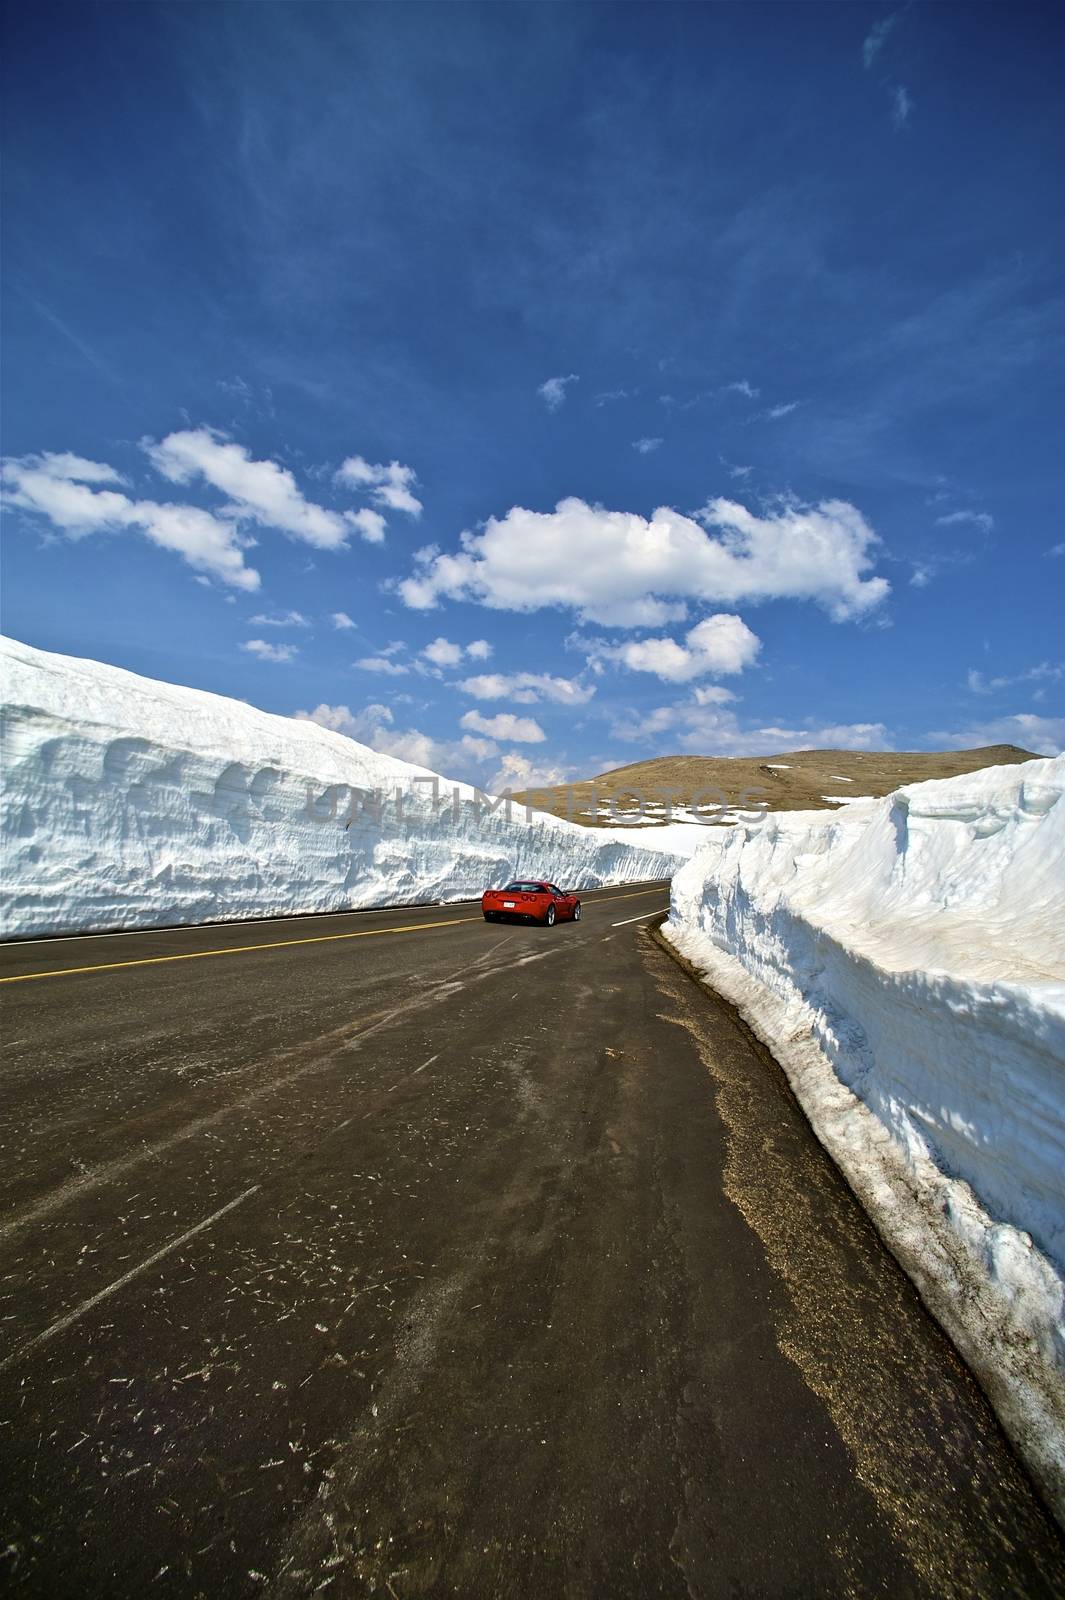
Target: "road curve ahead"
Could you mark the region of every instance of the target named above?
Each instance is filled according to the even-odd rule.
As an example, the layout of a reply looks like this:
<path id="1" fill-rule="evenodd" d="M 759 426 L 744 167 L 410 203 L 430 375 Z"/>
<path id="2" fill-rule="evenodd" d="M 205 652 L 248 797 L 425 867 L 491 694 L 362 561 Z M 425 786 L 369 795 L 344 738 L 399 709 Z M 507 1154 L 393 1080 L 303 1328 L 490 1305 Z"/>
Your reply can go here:
<path id="1" fill-rule="evenodd" d="M 1063 1549 L 979 1395 L 811 1136 L 778 1071 L 726 1009 L 689 981 L 646 931 L 666 888 L 643 884 L 585 895 L 583 921 L 547 929 L 486 925 L 473 905 L 10 945 L 0 951 L 5 1033 L 0 1408 L 4 1565 L 12 1593 L 47 1596 L 605 1597 L 1049 1595 L 1065 1591 Z"/>

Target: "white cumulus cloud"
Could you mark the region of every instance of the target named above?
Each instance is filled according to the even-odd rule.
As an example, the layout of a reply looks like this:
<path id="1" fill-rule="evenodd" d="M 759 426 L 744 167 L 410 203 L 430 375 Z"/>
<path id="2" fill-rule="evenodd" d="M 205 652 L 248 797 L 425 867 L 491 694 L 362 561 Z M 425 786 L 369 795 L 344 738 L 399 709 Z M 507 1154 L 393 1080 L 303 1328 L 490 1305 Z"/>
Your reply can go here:
<path id="1" fill-rule="evenodd" d="M 459 681 L 456 687 L 473 698 L 483 700 L 509 699 L 518 704 L 530 704 L 547 701 L 570 706 L 584 705 L 596 692 L 594 685 L 582 685 L 577 680 L 544 674 L 521 672 L 512 674 L 496 673 L 476 675 Z"/>
<path id="2" fill-rule="evenodd" d="M 70 540 L 97 533 L 137 530 L 158 546 L 179 554 L 192 568 L 234 588 L 255 592 L 260 586 L 260 575 L 244 564 L 244 551 L 255 542 L 242 534 L 232 521 L 193 506 L 134 499 L 112 488 L 97 488 L 92 485 L 125 483 L 121 475 L 106 466 L 66 453 L 46 453 L 4 460 L 1 467 L 6 505 L 43 517 Z"/>
<path id="3" fill-rule="evenodd" d="M 345 511 L 343 515 L 346 523 L 357 531 L 367 543 L 379 544 L 384 542 L 386 526 L 385 518 L 381 513 L 370 508 L 362 508 L 356 511 Z"/>
<path id="4" fill-rule="evenodd" d="M 528 612 L 547 607 L 571 607 L 581 618 L 610 626 L 654 626 L 685 618 L 688 601 L 733 603 L 781 598 L 812 600 L 823 606 L 836 621 L 862 616 L 890 593 L 886 579 L 868 575 L 879 539 L 858 510 L 848 502 L 833 499 L 811 507 L 788 502 L 760 517 L 732 500 L 713 499 L 693 518 L 663 506 L 649 519 L 568 498 L 547 514 L 514 507 L 501 518 L 490 518 L 481 531 L 463 533 L 458 553 L 445 553 L 432 546 L 418 553 L 416 571 L 397 586 L 406 605 L 429 610 L 443 598 L 471 600 L 494 609 Z"/>
<path id="5" fill-rule="evenodd" d="M 494 739 L 525 743 L 542 743 L 547 736 L 535 719 L 519 717 L 509 713 L 500 713 L 492 717 L 485 717 L 481 712 L 471 711 L 464 714 L 460 720 L 460 726 L 474 733 L 480 733 Z"/>
<path id="6" fill-rule="evenodd" d="M 690 700 L 657 708 L 647 713 L 635 713 L 617 722 L 612 731 L 615 738 L 660 749 L 680 749 L 688 753 L 707 755 L 764 755 L 802 748 L 891 749 L 887 728 L 879 723 L 831 724 L 805 723 L 799 726 L 743 724 L 732 709 L 723 709 L 717 698 L 711 699 L 705 691 L 697 691 Z"/>
<path id="7" fill-rule="evenodd" d="M 200 477 L 229 498 L 234 515 L 248 517 L 266 527 L 277 529 L 321 549 L 339 549 L 347 542 L 348 526 L 343 515 L 304 499 L 292 473 L 271 460 L 254 460 L 247 449 L 211 429 L 201 428 L 172 433 L 160 442 L 142 441 L 142 447 L 155 468 L 172 483 L 187 484 Z"/>
<path id="8" fill-rule="evenodd" d="M 1047 717 L 1031 713 L 1017 713 L 975 723 L 957 731 L 937 731 L 928 735 L 929 742 L 951 748 L 964 749 L 978 748 L 990 745 L 1008 743 L 1030 751 L 1037 755 L 1054 756 L 1065 753 L 1065 717 Z"/>
<path id="9" fill-rule="evenodd" d="M 595 644 L 589 657 L 594 661 L 613 661 L 633 671 L 650 673 L 666 681 L 681 683 L 703 676 L 737 674 L 754 663 L 761 648 L 760 640 L 738 615 L 719 613 L 703 619 L 688 631 L 682 644 L 666 636 L 627 641 L 617 646 Z"/>
<path id="10" fill-rule="evenodd" d="M 356 660 L 353 664 L 356 669 L 391 676 L 405 675 L 409 670 L 407 666 L 394 660 L 386 653 L 374 656 L 366 657 Z"/>
<path id="11" fill-rule="evenodd" d="M 421 654 L 434 665 L 443 668 L 457 666 L 461 661 L 464 653 L 462 645 L 451 641 L 441 636 L 432 641 L 424 647 Z"/>
<path id="12" fill-rule="evenodd" d="M 340 630 L 354 629 L 356 625 L 349 615 L 342 611 L 331 614 L 330 619 L 335 629 Z"/>
<path id="13" fill-rule="evenodd" d="M 420 655 L 433 666 L 438 669 L 452 668 L 458 666 L 464 658 L 481 661 L 488 659 L 492 653 L 492 646 L 487 640 L 478 639 L 464 645 L 440 636 L 425 646 Z"/>
<path id="14" fill-rule="evenodd" d="M 290 644 L 277 644 L 258 639 L 252 639 L 241 644 L 240 648 L 260 660 L 280 664 L 290 663 L 298 652 L 296 647 Z"/>
<path id="15" fill-rule="evenodd" d="M 570 773 L 561 767 L 536 763 L 518 752 L 507 752 L 502 755 L 499 768 L 488 781 L 489 792 L 496 794 L 509 790 L 522 792 L 537 788 L 552 787 L 569 781 Z"/>
<path id="16" fill-rule="evenodd" d="M 348 706 L 323 703 L 311 710 L 294 713 L 296 719 L 310 721 L 355 740 L 379 752 L 439 774 L 488 788 L 490 772 L 500 753 L 494 741 L 468 733 L 455 740 L 440 740 L 416 728 L 397 728 L 392 710 L 379 702 L 353 712 Z"/>
<path id="17" fill-rule="evenodd" d="M 336 473 L 336 481 L 349 487 L 368 490 L 377 504 L 418 517 L 423 509 L 422 502 L 415 497 L 412 489 L 418 478 L 413 469 L 394 460 L 387 464 L 371 464 L 358 454 L 347 458 Z"/>

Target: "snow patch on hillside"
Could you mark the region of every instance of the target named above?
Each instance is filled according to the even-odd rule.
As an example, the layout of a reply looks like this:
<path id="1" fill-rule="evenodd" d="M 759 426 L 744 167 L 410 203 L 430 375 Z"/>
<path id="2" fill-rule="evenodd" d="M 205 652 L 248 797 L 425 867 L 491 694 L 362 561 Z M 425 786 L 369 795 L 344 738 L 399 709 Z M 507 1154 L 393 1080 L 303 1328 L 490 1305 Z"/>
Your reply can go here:
<path id="1" fill-rule="evenodd" d="M 819 1137 L 868 1207 L 880 1231 L 987 1388 L 1001 1417 L 1059 1510 L 1065 1511 L 1065 756 L 913 785 L 881 800 L 853 800 L 838 813 L 782 813 L 709 836 L 674 879 L 667 937 L 740 1011 L 779 1059 Z"/>
<path id="2" fill-rule="evenodd" d="M 0 931 L 8 938 L 468 899 L 515 876 L 546 876 L 570 889 L 668 877 L 694 847 L 693 830 L 679 826 L 656 829 L 652 836 L 589 830 L 542 813 L 490 811 L 474 789 L 382 754 L 314 723 L 265 713 L 235 700 L 147 679 L 100 663 L 52 654 L 0 639 L 3 686 L 3 787 L 0 799 L 3 876 L 0 892 Z"/>

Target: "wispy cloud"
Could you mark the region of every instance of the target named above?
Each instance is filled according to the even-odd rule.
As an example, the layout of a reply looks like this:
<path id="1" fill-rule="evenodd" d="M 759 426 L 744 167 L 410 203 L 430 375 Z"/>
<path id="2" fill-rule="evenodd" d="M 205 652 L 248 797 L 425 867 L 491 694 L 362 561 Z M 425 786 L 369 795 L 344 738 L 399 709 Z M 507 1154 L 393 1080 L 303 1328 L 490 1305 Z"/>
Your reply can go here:
<path id="1" fill-rule="evenodd" d="M 283 613 L 273 614 L 260 613 L 250 619 L 252 625 L 283 628 L 290 627 L 304 627 L 309 626 L 309 620 L 298 611 L 292 610 Z"/>
<path id="2" fill-rule="evenodd" d="M 843 450 L 855 448 L 855 438 L 867 463 L 883 445 L 883 429 L 906 418 L 925 417 L 952 401 L 1000 405 L 1018 381 L 1026 383 L 1059 357 L 1065 345 L 1065 298 L 1051 292 L 1029 263 L 1016 259 L 958 280 L 851 346 L 844 360 L 866 388 L 869 408 L 864 418 L 834 419 L 819 417 L 819 429 L 811 444 L 825 451 L 824 459 L 837 463 Z"/>
<path id="3" fill-rule="evenodd" d="M 901 131 L 907 124 L 912 113 L 914 103 L 906 87 L 902 85 L 897 85 L 892 89 L 891 112 L 891 120 L 893 128 L 897 131 Z"/>
<path id="4" fill-rule="evenodd" d="M 601 391 L 594 396 L 594 406 L 599 407 L 632 397 L 638 392 L 624 389 Z"/>
<path id="5" fill-rule="evenodd" d="M 276 414 L 272 391 L 269 386 L 264 386 L 260 392 L 239 374 L 230 379 L 219 379 L 217 387 L 231 399 L 237 401 L 249 411 L 254 411 L 266 417 L 274 418 Z"/>
<path id="6" fill-rule="evenodd" d="M 967 672 L 966 685 L 970 692 L 983 695 L 993 693 L 1019 685 L 1032 683 L 1040 685 L 1065 681 L 1065 664 L 1044 662 L 1019 673 L 988 678 L 975 668 Z"/>
<path id="7" fill-rule="evenodd" d="M 347 613 L 340 611 L 331 614 L 330 619 L 334 628 L 338 630 L 345 630 L 354 629 L 356 625 L 353 620 Z"/>
<path id="8" fill-rule="evenodd" d="M 632 442 L 632 448 L 639 453 L 643 455 L 649 454 L 657 450 L 662 444 L 664 440 L 660 437 L 642 437 Z"/>
<path id="9" fill-rule="evenodd" d="M 959 510 L 936 517 L 935 522 L 937 526 L 956 526 L 968 524 L 977 528 L 981 532 L 988 533 L 994 528 L 994 518 L 990 513 L 967 510 Z"/>
<path id="10" fill-rule="evenodd" d="M 783 403 L 775 405 L 769 408 L 765 414 L 767 418 L 774 420 L 778 420 L 794 412 L 802 403 L 801 401 L 792 401 L 794 402 Z"/>
<path id="11" fill-rule="evenodd" d="M 578 374 L 571 374 L 552 377 L 539 386 L 537 392 L 551 411 L 557 411 L 565 401 L 567 386 L 580 381 Z"/>
<path id="12" fill-rule="evenodd" d="M 719 456 L 719 460 L 726 470 L 730 478 L 741 480 L 745 480 L 753 470 L 753 466 L 731 463 L 724 456 Z"/>
<path id="13" fill-rule="evenodd" d="M 899 17 L 899 13 L 893 13 L 873 24 L 862 45 L 862 56 L 864 68 L 868 70 L 872 67 L 887 39 L 897 24 Z"/>
<path id="14" fill-rule="evenodd" d="M 102 376 L 113 384 L 119 384 L 123 381 L 107 361 L 85 340 L 49 307 L 32 295 L 24 296 L 41 317 L 46 321 Z"/>
<path id="15" fill-rule="evenodd" d="M 755 401 L 760 395 L 760 389 L 752 384 L 746 379 L 741 379 L 724 384 L 718 392 L 723 393 L 736 393 Z"/>

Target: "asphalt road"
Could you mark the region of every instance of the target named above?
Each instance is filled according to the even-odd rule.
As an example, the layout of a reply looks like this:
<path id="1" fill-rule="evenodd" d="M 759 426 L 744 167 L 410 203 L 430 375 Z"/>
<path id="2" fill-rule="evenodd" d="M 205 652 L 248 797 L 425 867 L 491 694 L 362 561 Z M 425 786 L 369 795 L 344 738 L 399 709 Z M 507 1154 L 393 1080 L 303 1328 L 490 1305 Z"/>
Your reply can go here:
<path id="1" fill-rule="evenodd" d="M 486 925 L 473 905 L 3 946 L 4 1019 L 0 1394 L 4 1566 L 13 1592 L 53 1596 L 497 1596 L 502 1597 L 1048 1595 L 1065 1591 L 1063 1549 L 982 1399 L 810 1134 L 778 1071 L 727 1009 L 687 979 L 645 929 L 666 891 L 644 886 L 586 895 L 584 920 L 549 930 Z"/>

